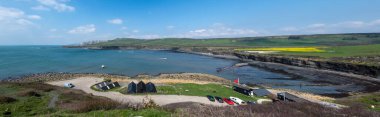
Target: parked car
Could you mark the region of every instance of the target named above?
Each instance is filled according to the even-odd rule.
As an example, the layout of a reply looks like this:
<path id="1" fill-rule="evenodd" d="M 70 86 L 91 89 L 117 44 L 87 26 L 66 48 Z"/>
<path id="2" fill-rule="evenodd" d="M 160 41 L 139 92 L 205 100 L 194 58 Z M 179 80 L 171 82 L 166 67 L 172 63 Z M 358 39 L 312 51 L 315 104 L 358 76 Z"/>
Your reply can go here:
<path id="1" fill-rule="evenodd" d="M 245 103 L 244 101 L 236 97 L 230 97 L 231 100 L 237 104 L 240 104 L 238 105 Z"/>
<path id="2" fill-rule="evenodd" d="M 215 99 L 220 103 L 224 103 L 223 99 L 221 97 L 215 96 Z"/>
<path id="3" fill-rule="evenodd" d="M 230 105 L 234 105 L 234 102 L 231 100 L 227 98 L 223 98 L 223 99 L 226 103 Z"/>
<path id="4" fill-rule="evenodd" d="M 76 87 L 71 83 L 66 83 L 65 82 L 64 87 L 71 88 Z"/>
<path id="5" fill-rule="evenodd" d="M 209 95 L 207 95 L 207 97 L 210 101 L 215 102 L 215 98 L 213 96 Z"/>
<path id="6" fill-rule="evenodd" d="M 247 105 L 253 105 L 257 103 L 253 101 L 247 101 L 247 103 L 246 101 Z"/>

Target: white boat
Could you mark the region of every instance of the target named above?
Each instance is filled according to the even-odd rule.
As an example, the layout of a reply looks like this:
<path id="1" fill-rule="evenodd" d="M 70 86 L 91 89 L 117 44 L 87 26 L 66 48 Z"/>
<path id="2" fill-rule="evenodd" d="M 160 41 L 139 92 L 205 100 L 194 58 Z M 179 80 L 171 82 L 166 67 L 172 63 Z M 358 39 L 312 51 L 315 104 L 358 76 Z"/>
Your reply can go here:
<path id="1" fill-rule="evenodd" d="M 101 68 L 105 68 L 105 65 L 101 65 Z"/>
<path id="2" fill-rule="evenodd" d="M 158 59 L 166 60 L 168 58 L 160 58 Z"/>

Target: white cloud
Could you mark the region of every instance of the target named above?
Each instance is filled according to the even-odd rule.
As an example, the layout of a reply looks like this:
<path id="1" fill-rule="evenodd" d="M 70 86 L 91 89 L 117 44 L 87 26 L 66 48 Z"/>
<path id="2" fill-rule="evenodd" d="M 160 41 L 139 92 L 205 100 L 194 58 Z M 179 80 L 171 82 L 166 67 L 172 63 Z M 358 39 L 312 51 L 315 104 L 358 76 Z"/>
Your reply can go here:
<path id="1" fill-rule="evenodd" d="M 21 10 L 13 8 L 4 7 L 0 6 L 0 26 L 1 24 L 0 30 L 4 31 L 5 30 L 15 31 L 16 30 L 26 29 L 32 26 L 34 26 L 34 22 L 27 20 L 31 18 L 28 16 L 32 16 L 35 18 L 36 15 L 28 15 L 26 14 Z M 41 18 L 40 16 L 39 18 Z"/>
<path id="2" fill-rule="evenodd" d="M 84 25 L 76 27 L 71 30 L 68 31 L 68 33 L 73 34 L 86 34 L 91 33 L 96 31 L 96 28 L 94 24 L 90 24 L 88 25 Z"/>
<path id="3" fill-rule="evenodd" d="M 298 28 L 294 27 L 286 27 L 279 30 L 282 30 L 280 31 L 291 32 L 298 31 Z"/>
<path id="4" fill-rule="evenodd" d="M 299 30 L 293 30 L 294 33 L 303 34 L 323 33 L 352 33 L 371 32 L 379 32 L 380 30 L 380 19 L 372 21 L 346 21 L 335 23 L 328 24 L 322 23 L 311 24 L 303 27 L 293 27 Z M 287 28 L 285 28 L 279 29 L 287 34 L 289 34 L 287 30 L 283 30 Z"/>
<path id="5" fill-rule="evenodd" d="M 171 30 L 175 28 L 175 26 L 170 25 L 166 27 L 166 29 Z"/>
<path id="6" fill-rule="evenodd" d="M 22 17 L 26 14 L 24 12 L 18 9 L 13 8 L 9 8 L 0 6 L 0 21 L 3 20 L 18 18 Z"/>
<path id="7" fill-rule="evenodd" d="M 112 19 L 107 21 L 108 23 L 115 24 L 122 24 L 123 22 L 123 20 L 121 19 L 115 18 L 117 19 Z"/>
<path id="8" fill-rule="evenodd" d="M 38 15 L 29 15 L 27 16 L 29 19 L 38 20 L 42 18 Z"/>
<path id="9" fill-rule="evenodd" d="M 53 32 L 59 31 L 57 29 L 53 28 L 48 31 Z"/>
<path id="10" fill-rule="evenodd" d="M 195 38 L 214 37 L 224 37 L 243 36 L 256 36 L 260 34 L 260 33 L 254 30 L 250 29 L 234 28 L 228 27 L 223 24 L 219 23 L 216 23 L 211 26 L 212 27 L 206 28 L 198 29 L 190 31 L 184 34 L 176 35 L 173 36 L 178 37 L 184 37 Z"/>
<path id="11" fill-rule="evenodd" d="M 71 6 L 66 4 L 66 2 L 69 2 L 69 0 L 37 0 L 40 4 L 40 5 L 32 7 L 33 10 L 46 10 L 53 9 L 59 12 L 71 11 L 75 11 L 75 7 Z"/>
<path id="12" fill-rule="evenodd" d="M 123 30 L 127 30 L 128 28 L 124 26 L 119 29 Z"/>
<path id="13" fill-rule="evenodd" d="M 141 31 L 137 30 L 134 30 L 131 32 L 135 33 L 139 33 Z"/>
<path id="14" fill-rule="evenodd" d="M 32 10 L 43 11 L 49 11 L 50 9 L 44 6 L 40 5 L 36 6 L 35 6 L 31 8 Z"/>
<path id="15" fill-rule="evenodd" d="M 318 23 L 314 24 L 312 24 L 306 27 L 311 28 L 322 28 L 326 26 L 326 24 Z"/>

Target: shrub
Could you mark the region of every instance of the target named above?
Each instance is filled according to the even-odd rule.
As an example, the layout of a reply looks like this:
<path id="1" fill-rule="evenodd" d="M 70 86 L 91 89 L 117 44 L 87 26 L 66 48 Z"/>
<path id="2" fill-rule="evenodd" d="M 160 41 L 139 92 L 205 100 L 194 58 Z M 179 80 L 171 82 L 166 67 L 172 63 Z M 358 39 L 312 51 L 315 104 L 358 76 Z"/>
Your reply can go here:
<path id="1" fill-rule="evenodd" d="M 86 112 L 97 110 L 108 110 L 117 108 L 120 104 L 120 103 L 113 101 L 109 99 L 92 99 L 94 100 L 82 101 L 75 102 L 64 104 L 63 103 L 62 107 L 73 112 L 81 113 Z"/>
<path id="2" fill-rule="evenodd" d="M 42 95 L 32 90 L 24 90 L 26 91 L 22 91 L 17 94 L 18 96 L 27 97 L 36 96 L 34 97 L 39 97 Z"/>
<path id="3" fill-rule="evenodd" d="M 11 97 L 1 96 L 0 97 L 0 104 L 10 103 L 13 102 L 17 101 L 17 100 Z"/>

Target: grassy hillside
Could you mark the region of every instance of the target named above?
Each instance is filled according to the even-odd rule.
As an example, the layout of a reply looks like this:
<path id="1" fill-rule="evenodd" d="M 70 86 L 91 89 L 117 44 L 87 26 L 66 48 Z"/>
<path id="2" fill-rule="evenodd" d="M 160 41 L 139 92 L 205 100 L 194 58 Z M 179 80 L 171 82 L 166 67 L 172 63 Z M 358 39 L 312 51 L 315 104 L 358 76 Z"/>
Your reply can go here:
<path id="1" fill-rule="evenodd" d="M 141 46 L 164 47 L 191 47 L 189 46 L 203 47 L 207 46 L 208 47 L 251 47 L 274 46 L 325 46 L 348 45 L 353 45 L 376 44 L 380 44 L 380 33 L 364 33 L 362 34 L 334 34 L 312 35 L 303 35 L 281 36 L 255 37 L 235 38 L 227 38 L 205 39 L 199 39 L 177 38 L 156 39 L 150 40 L 136 39 L 124 38 L 120 38 L 112 40 L 106 42 L 94 43 L 96 44 L 91 43 L 85 44 L 88 46 Z"/>

